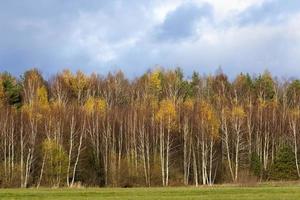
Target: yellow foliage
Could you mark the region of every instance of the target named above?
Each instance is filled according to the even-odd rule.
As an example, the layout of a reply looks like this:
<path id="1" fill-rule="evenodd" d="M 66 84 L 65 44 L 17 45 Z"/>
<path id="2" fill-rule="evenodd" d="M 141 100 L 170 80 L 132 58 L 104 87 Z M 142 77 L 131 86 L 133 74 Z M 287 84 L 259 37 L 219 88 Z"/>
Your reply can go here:
<path id="1" fill-rule="evenodd" d="M 53 140 L 48 139 L 44 140 L 43 144 L 43 148 L 44 152 L 48 152 L 55 148 L 57 145 L 55 141 Z"/>
<path id="2" fill-rule="evenodd" d="M 85 111 L 90 114 L 90 113 L 94 112 L 95 100 L 93 97 L 89 97 L 87 101 L 85 102 L 84 107 Z"/>
<path id="3" fill-rule="evenodd" d="M 262 109 L 266 107 L 267 105 L 266 101 L 262 98 L 260 97 L 259 96 L 258 101 L 259 107 Z"/>
<path id="4" fill-rule="evenodd" d="M 194 99 L 190 98 L 189 98 L 185 100 L 184 104 L 184 108 L 188 111 L 190 112 L 191 111 L 194 109 Z"/>
<path id="5" fill-rule="evenodd" d="M 72 90 L 76 93 L 80 92 L 81 91 L 85 88 L 87 87 L 89 79 L 88 78 L 85 74 L 80 71 L 77 72 L 76 75 L 74 75 L 68 70 L 64 70 L 62 74 L 63 79 L 67 85 L 69 85 Z"/>
<path id="6" fill-rule="evenodd" d="M 73 74 L 69 71 L 71 70 L 65 70 L 63 71 L 61 76 L 62 76 L 64 82 L 68 85 L 70 84 L 72 79 L 73 79 Z"/>
<path id="7" fill-rule="evenodd" d="M 88 84 L 88 78 L 80 71 L 79 70 L 76 74 L 76 76 L 71 80 L 71 84 L 74 91 L 77 92 L 82 91 Z"/>
<path id="8" fill-rule="evenodd" d="M 200 113 L 200 118 L 204 120 L 205 124 L 206 125 L 204 125 L 208 133 L 212 136 L 216 138 L 219 134 L 219 130 L 220 122 L 219 123 L 218 117 L 212 105 L 204 101 L 200 102 L 200 110 L 199 115 Z"/>
<path id="9" fill-rule="evenodd" d="M 85 102 L 84 107 L 85 111 L 89 114 L 91 114 L 95 112 L 99 112 L 101 114 L 105 114 L 106 109 L 107 105 L 105 100 L 100 98 L 89 97 L 87 101 Z"/>
<path id="10" fill-rule="evenodd" d="M 202 117 L 203 118 L 208 121 L 210 121 L 212 119 L 213 115 L 213 113 L 211 105 L 204 101 L 201 101 L 200 104 L 201 113 Z"/>
<path id="11" fill-rule="evenodd" d="M 38 112 L 37 111 L 32 104 L 27 104 L 23 105 L 21 109 L 22 109 L 22 112 L 26 114 L 30 119 L 34 119 L 39 120 L 42 118 L 42 115 Z"/>
<path id="12" fill-rule="evenodd" d="M 38 71 L 36 70 L 30 70 L 28 73 L 28 80 L 33 81 L 31 82 L 36 82 L 40 81 L 40 77 Z"/>
<path id="13" fill-rule="evenodd" d="M 152 72 L 150 75 L 149 79 L 150 87 L 153 91 L 158 92 L 160 92 L 162 89 L 160 75 L 160 71 L 159 70 Z"/>
<path id="14" fill-rule="evenodd" d="M 244 109 L 240 106 L 234 106 L 232 109 L 232 114 L 231 112 L 232 116 L 232 117 L 241 118 L 245 117 L 245 113 Z"/>
<path id="15" fill-rule="evenodd" d="M 30 104 L 26 104 L 21 107 L 23 113 L 25 113 L 29 115 L 32 115 L 33 111 L 32 106 L 28 105 Z"/>
<path id="16" fill-rule="evenodd" d="M 52 179 L 51 182 L 57 181 L 57 177 L 58 173 L 62 177 L 66 175 L 67 171 L 67 162 L 68 158 L 66 153 L 63 148 L 56 140 L 52 139 L 45 139 L 42 143 L 42 148 L 43 152 L 47 159 L 45 161 L 45 170 L 44 172 L 47 179 Z"/>
<path id="17" fill-rule="evenodd" d="M 176 115 L 176 109 L 174 103 L 170 100 L 162 100 L 160 103 L 160 105 L 159 110 L 157 114 L 157 118 L 160 120 L 166 120 L 166 121 L 170 119 L 173 121 L 174 119 L 175 121 Z"/>
<path id="18" fill-rule="evenodd" d="M 106 110 L 107 106 L 107 104 L 105 100 L 103 99 L 97 99 L 96 102 L 96 110 L 100 112 L 102 114 L 104 114 Z"/>
<path id="19" fill-rule="evenodd" d="M 48 100 L 48 93 L 45 86 L 40 86 L 42 87 L 38 87 L 36 93 L 36 97 L 32 103 L 30 104 L 26 104 L 22 106 L 22 111 L 28 115 L 30 117 L 28 118 L 40 120 L 46 114 L 41 113 L 45 111 L 48 112 L 50 108 Z"/>
<path id="20" fill-rule="evenodd" d="M 43 87 L 39 87 L 37 90 L 38 104 L 38 105 L 42 107 L 40 108 L 47 108 L 49 105 L 48 98 L 48 94 L 46 89 L 45 86 L 41 86 Z"/>

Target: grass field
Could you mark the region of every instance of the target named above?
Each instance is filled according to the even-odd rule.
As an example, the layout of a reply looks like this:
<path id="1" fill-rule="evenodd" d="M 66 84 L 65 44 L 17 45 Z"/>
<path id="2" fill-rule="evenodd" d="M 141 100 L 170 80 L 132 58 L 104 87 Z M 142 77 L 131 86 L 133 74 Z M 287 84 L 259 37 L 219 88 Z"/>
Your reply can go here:
<path id="1" fill-rule="evenodd" d="M 0 189 L 0 199 L 26 199 L 30 200 L 39 199 L 52 199 L 56 200 L 79 199 L 98 199 L 102 200 L 111 199 L 120 199 L 125 200 L 129 199 L 138 200 L 156 200 L 160 199 L 167 200 L 191 200 L 195 199 L 208 200 L 214 200 L 218 199 L 223 200 L 293 200 L 300 200 L 300 186 L 295 186 L 275 187 L 269 186 L 262 186 L 258 187 L 222 187 L 202 188 L 204 187 L 196 188 L 188 187 L 166 188 L 130 188 L 126 189 L 116 188 L 108 188 L 100 189 L 96 188 L 80 189 Z"/>

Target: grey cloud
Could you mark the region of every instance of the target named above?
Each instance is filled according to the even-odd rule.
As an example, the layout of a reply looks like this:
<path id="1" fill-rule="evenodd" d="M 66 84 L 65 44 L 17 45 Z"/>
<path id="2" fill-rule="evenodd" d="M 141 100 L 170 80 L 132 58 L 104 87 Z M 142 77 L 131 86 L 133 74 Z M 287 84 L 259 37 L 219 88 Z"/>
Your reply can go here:
<path id="1" fill-rule="evenodd" d="M 260 5 L 255 5 L 250 7 L 245 11 L 244 11 L 238 15 L 238 21 L 240 25 L 249 25 L 259 23 L 265 23 L 276 24 L 281 23 L 287 20 L 289 15 L 296 13 L 300 11 L 300 1 L 298 0 L 286 0 L 288 1 L 280 0 L 269 0 L 264 2 Z"/>
<path id="2" fill-rule="evenodd" d="M 16 74 L 22 73 L 25 69 L 35 66 L 46 72 L 55 72 L 61 68 L 68 67 L 75 69 L 81 68 L 85 71 L 90 71 L 90 69 L 98 65 L 106 65 L 103 63 L 95 63 L 88 51 L 79 45 L 78 39 L 87 39 L 84 37 L 92 37 L 99 38 L 108 45 L 113 42 L 117 42 L 130 36 L 131 33 L 135 31 L 132 24 L 137 22 L 132 19 L 141 20 L 141 18 L 135 17 L 136 13 L 141 14 L 140 9 L 149 4 L 134 0 L 124 1 L 115 1 L 93 0 L 88 1 L 82 0 L 75 1 L 71 0 L 59 1 L 61 0 L 43 0 L 37 1 L 33 0 L 21 1 L 16 1 L 12 0 L 1 4 L 0 11 L 0 71 L 8 70 Z M 77 30 L 81 31 L 79 38 L 73 36 Z M 89 51 L 95 51 L 98 49 L 91 49 Z M 89 16 L 85 19 L 81 16 Z M 101 39 L 101 34 L 104 35 Z"/>
<path id="3" fill-rule="evenodd" d="M 174 11 L 167 15 L 165 21 L 161 25 L 157 27 L 156 31 L 156 38 L 161 41 L 176 40 L 184 39 L 192 36 L 195 32 L 195 26 L 197 22 L 204 18 L 208 18 L 212 17 L 213 9 L 210 4 L 204 4 L 200 6 L 192 3 L 186 3 L 179 7 Z"/>
<path id="4" fill-rule="evenodd" d="M 0 10 L 0 71 L 7 70 L 16 74 L 21 74 L 26 69 L 34 66 L 39 68 L 48 75 L 67 67 L 73 70 L 81 69 L 86 72 L 106 73 L 112 70 L 123 69 L 131 78 L 158 64 L 167 67 L 181 66 L 187 74 L 194 70 L 210 73 L 220 66 L 230 75 L 241 72 L 260 72 L 267 68 L 276 74 L 300 75 L 300 69 L 298 65 L 300 61 L 300 38 L 299 29 L 296 22 L 289 24 L 293 17 L 299 15 L 299 4 L 296 0 L 282 1 L 277 0 L 267 1 L 260 6 L 252 7 L 241 13 L 235 18 L 227 18 L 232 22 L 225 26 L 214 19 L 214 8 L 208 4 L 197 5 L 190 3 L 183 3 L 174 11 L 168 13 L 163 23 L 159 25 L 154 20 L 153 11 L 158 1 L 152 1 L 130 0 L 126 1 L 118 0 L 114 1 L 92 0 L 88 3 L 84 0 L 71 1 L 49 0 L 32 0 L 22 1 L 12 0 L 2 4 Z M 276 21 L 277 14 L 284 17 L 284 21 Z M 111 55 L 111 59 L 104 59 Z"/>

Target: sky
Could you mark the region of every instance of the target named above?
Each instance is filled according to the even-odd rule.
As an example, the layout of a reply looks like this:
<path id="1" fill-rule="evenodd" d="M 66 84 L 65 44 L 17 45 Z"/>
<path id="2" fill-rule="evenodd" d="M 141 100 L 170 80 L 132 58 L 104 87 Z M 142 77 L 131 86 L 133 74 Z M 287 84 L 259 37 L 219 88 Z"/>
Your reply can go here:
<path id="1" fill-rule="evenodd" d="M 300 0 L 122 0 L 1 0 L 0 9 L 0 71 L 7 71 L 19 76 L 26 70 L 34 67 L 40 69 L 44 75 L 52 75 L 67 68 L 73 71 L 81 70 L 86 73 L 94 72 L 104 74 L 122 69 L 128 77 L 138 76 L 150 69 L 160 66 L 166 68 L 181 67 L 186 74 L 190 74 L 194 71 L 207 74 L 214 73 L 220 66 L 230 77 L 242 72 L 246 73 L 257 74 L 267 70 L 278 76 L 300 77 Z"/>

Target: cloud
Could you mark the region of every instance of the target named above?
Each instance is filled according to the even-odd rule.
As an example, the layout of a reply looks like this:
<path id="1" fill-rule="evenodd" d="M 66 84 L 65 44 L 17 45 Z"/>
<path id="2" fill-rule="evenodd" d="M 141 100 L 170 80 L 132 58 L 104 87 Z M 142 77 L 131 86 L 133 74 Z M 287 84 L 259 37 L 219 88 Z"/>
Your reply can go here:
<path id="1" fill-rule="evenodd" d="M 175 10 L 169 13 L 165 18 L 164 22 L 158 26 L 155 30 L 157 39 L 162 41 L 166 41 L 171 40 L 171 41 L 189 38 L 195 34 L 196 30 L 196 26 L 199 21 L 212 17 L 212 12 L 213 14 L 212 7 L 208 4 L 199 5 L 192 3 L 187 3 L 189 4 L 184 4 L 180 6 Z"/>
<path id="2" fill-rule="evenodd" d="M 245 25 L 259 23 L 270 23 L 277 24 L 283 22 L 288 19 L 289 19 L 289 16 L 300 11 L 300 1 L 296 0 L 283 1 L 281 0 L 268 0 L 260 4 L 251 6 L 239 15 L 239 22 L 241 25 Z"/>
<path id="3" fill-rule="evenodd" d="M 231 0 L 227 1 L 213 0 L 168 0 L 162 1 L 130 0 L 126 1 L 120 0 L 107 1 L 101 0 L 92 0 L 87 3 L 83 0 L 74 1 L 42 0 L 37 2 L 33 0 L 23 1 L 11 1 L 3 2 L 0 11 L 0 70 L 6 70 L 18 74 L 33 66 L 37 67 L 47 74 L 52 74 L 67 67 L 73 70 L 81 69 L 86 72 L 106 73 L 118 69 L 124 70 L 128 76 L 133 77 L 141 74 L 151 67 L 158 65 L 169 67 L 181 66 L 187 74 L 195 70 L 207 73 L 212 73 L 220 66 L 231 76 L 240 72 L 258 73 L 267 68 L 278 75 L 300 75 L 300 69 L 298 65 L 300 61 L 300 29 L 298 25 L 300 18 L 300 6 L 296 0 L 285 1 L 275 0 Z"/>
<path id="4" fill-rule="evenodd" d="M 43 71 L 54 73 L 62 68 L 69 67 L 75 70 L 82 69 L 87 72 L 93 67 L 98 64 L 105 68 L 110 67 L 105 65 L 106 61 L 114 58 L 114 49 L 120 47 L 122 42 L 124 44 L 130 34 L 130 29 L 133 34 L 137 27 L 129 27 L 133 24 L 136 23 L 138 19 L 132 10 L 142 10 L 147 3 L 141 5 L 129 0 L 130 6 L 120 1 L 112 1 L 108 4 L 107 1 L 89 1 L 88 5 L 86 1 L 80 0 L 75 2 L 68 0 L 63 2 L 56 0 L 51 1 L 47 0 L 43 0 L 38 2 L 30 0 L 28 1 L 10 1 L 0 8 L 0 25 L 2 30 L 0 34 L 0 69 L 17 73 L 21 73 L 26 69 L 34 66 L 39 68 Z"/>

